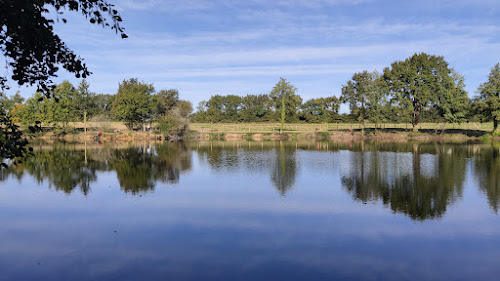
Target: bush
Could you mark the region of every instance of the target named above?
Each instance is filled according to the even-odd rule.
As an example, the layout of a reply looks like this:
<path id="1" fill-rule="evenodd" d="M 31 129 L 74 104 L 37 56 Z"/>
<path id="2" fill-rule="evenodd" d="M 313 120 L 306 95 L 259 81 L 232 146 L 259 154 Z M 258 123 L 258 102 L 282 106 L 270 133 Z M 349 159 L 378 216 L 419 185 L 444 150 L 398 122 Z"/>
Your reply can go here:
<path id="1" fill-rule="evenodd" d="M 182 116 L 177 108 L 167 114 L 161 117 L 158 121 L 158 128 L 163 135 L 164 135 L 166 139 L 180 139 L 185 134 L 188 129 L 189 125 L 188 119 Z"/>

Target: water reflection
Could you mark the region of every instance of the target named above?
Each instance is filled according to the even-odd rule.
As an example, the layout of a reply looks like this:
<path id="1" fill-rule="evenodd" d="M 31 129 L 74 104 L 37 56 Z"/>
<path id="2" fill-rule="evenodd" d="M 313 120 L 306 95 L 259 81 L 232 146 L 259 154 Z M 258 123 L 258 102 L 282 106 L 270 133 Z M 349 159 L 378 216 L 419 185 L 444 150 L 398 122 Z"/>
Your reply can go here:
<path id="1" fill-rule="evenodd" d="M 477 155 L 474 159 L 475 169 L 475 173 L 479 183 L 479 187 L 487 196 L 489 205 L 496 214 L 500 206 L 500 146 L 498 143 L 493 145 L 484 147 L 483 149 L 479 149 L 476 151 Z"/>
<path id="2" fill-rule="evenodd" d="M 395 213 L 402 213 L 415 220 L 437 219 L 443 216 L 449 206 L 462 199 L 469 159 L 475 159 L 475 169 L 481 190 L 486 194 L 493 210 L 497 213 L 500 200 L 500 153 L 498 148 L 488 144 L 388 142 L 364 142 L 340 143 L 303 141 L 305 142 L 263 142 L 259 143 L 245 142 L 228 143 L 220 142 L 199 143 L 193 147 L 199 155 L 215 172 L 268 174 L 274 187 L 284 196 L 294 187 L 300 165 L 313 167 L 314 171 L 326 174 L 339 171 L 341 185 L 355 200 L 363 202 L 381 202 Z M 315 154 L 309 158 L 303 155 L 299 158 L 296 154 L 300 151 L 318 151 L 327 153 L 333 159 L 324 163 L 319 160 L 324 154 Z M 349 151 L 349 153 L 339 153 L 343 151 Z"/>
<path id="3" fill-rule="evenodd" d="M 447 206 L 461 198 L 466 171 L 466 158 L 457 154 L 458 152 L 451 147 L 439 147 L 435 154 L 422 154 L 418 144 L 414 144 L 411 153 L 400 153 L 373 151 L 350 154 L 347 165 L 348 169 L 342 174 L 342 183 L 345 189 L 356 199 L 364 202 L 380 200 L 394 212 L 407 214 L 411 219 L 422 220 L 441 217 L 445 213 Z"/>
<path id="4" fill-rule="evenodd" d="M 500 205 L 500 147 L 496 144 L 464 144 L 365 142 L 342 143 L 301 141 L 295 142 L 277 142 L 237 142 L 173 143 L 109 145 L 100 146 L 93 144 L 35 146 L 35 156 L 22 165 L 1 170 L 0 181 L 10 177 L 20 181 L 25 176 L 30 176 L 39 184 L 47 182 L 49 187 L 70 194 L 78 190 L 85 195 L 90 193 L 101 172 L 114 172 L 121 189 L 127 193 L 136 194 L 153 191 L 158 183 L 175 184 L 180 181 L 182 173 L 192 169 L 192 155 L 196 154 L 201 166 L 210 168 L 213 173 L 221 173 L 221 179 L 230 174 L 242 177 L 252 174 L 269 179 L 269 183 L 283 196 L 295 187 L 298 176 L 308 169 L 327 175 L 339 174 L 338 178 L 329 176 L 328 180 L 340 184 L 354 200 L 362 202 L 381 202 L 395 213 L 402 213 L 415 220 L 441 218 L 448 207 L 461 199 L 467 174 L 472 172 L 479 188 L 486 198 L 492 210 L 497 213 Z M 325 187 L 333 183 L 324 182 Z"/>
<path id="5" fill-rule="evenodd" d="M 2 173 L 1 179 L 3 180 L 11 176 L 20 180 L 26 172 L 40 184 L 47 180 L 49 186 L 69 194 L 76 190 L 80 190 L 85 196 L 89 193 L 92 183 L 97 181 L 97 172 L 115 171 L 121 190 L 135 194 L 149 191 L 153 191 L 158 182 L 173 184 L 178 182 L 181 172 L 191 170 L 191 153 L 182 143 L 174 144 L 165 143 L 160 145 L 154 145 L 147 144 L 140 146 L 132 146 L 121 148 L 110 146 L 89 147 L 85 144 L 73 146 L 60 144 L 49 147 L 35 147 L 34 157 L 29 158 L 23 165 L 11 166 Z"/>
<path id="6" fill-rule="evenodd" d="M 215 142 L 203 143 L 197 144 L 195 148 L 200 159 L 209 164 L 212 169 L 216 172 L 220 172 L 254 174 L 262 175 L 269 174 L 271 182 L 278 192 L 283 196 L 294 187 L 297 170 L 297 163 L 295 155 L 297 148 L 296 143 L 290 142 L 281 142 L 239 142 L 235 143 Z"/>
<path id="7" fill-rule="evenodd" d="M 254 280 L 266 279 L 307 280 L 433 280 L 445 276 L 452 280 L 494 280 L 500 273 L 497 260 L 500 249 L 500 226 L 497 215 L 499 196 L 500 151 L 498 146 L 488 144 L 378 143 L 299 142 L 215 142 L 180 144 L 106 144 L 35 146 L 36 157 L 22 166 L 12 166 L 7 170 L 0 170 L 0 242 L 0 266 L 3 270 L 1 280 Z M 147 192 L 146 196 L 129 196 Z M 164 188 L 174 183 L 177 188 Z"/>
<path id="8" fill-rule="evenodd" d="M 296 176 L 297 168 L 295 154 L 295 149 L 291 148 L 290 146 L 286 146 L 282 142 L 277 150 L 276 148 L 276 156 L 273 162 L 272 166 L 271 179 L 274 186 L 283 196 L 294 186 Z"/>

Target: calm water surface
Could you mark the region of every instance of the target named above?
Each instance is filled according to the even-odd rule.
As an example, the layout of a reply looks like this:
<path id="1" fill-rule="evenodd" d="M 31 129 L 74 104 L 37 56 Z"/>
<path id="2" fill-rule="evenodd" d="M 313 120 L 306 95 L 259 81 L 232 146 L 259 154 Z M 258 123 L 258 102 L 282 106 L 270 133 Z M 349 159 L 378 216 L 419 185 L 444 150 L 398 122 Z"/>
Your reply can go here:
<path id="1" fill-rule="evenodd" d="M 0 171 L 0 280 L 488 280 L 497 280 L 500 275 L 500 151 L 499 146 L 488 144 L 389 143 L 266 142 L 207 142 L 184 144 L 140 144 L 134 145 L 90 144 L 43 146 L 35 147 L 36 157 L 22 166 Z"/>

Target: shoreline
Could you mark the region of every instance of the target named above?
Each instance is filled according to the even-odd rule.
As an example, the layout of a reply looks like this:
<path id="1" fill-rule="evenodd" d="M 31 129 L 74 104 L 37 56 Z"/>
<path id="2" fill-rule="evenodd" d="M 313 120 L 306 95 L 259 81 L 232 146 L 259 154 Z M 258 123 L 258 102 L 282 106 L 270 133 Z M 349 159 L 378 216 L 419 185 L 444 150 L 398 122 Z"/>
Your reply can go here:
<path id="1" fill-rule="evenodd" d="M 344 141 L 380 140 L 385 141 L 476 141 L 486 138 L 492 140 L 500 140 L 500 138 L 489 134 L 477 135 L 468 135 L 466 131 L 462 132 L 456 131 L 449 133 L 408 132 L 408 131 L 401 132 L 381 131 L 365 131 L 364 135 L 359 131 L 338 131 L 330 132 L 326 131 L 316 132 L 300 132 L 286 131 L 281 134 L 265 132 L 266 133 L 203 133 L 196 131 L 191 131 L 182 139 L 188 141 L 220 140 L 233 141 L 242 140 L 265 141 L 311 140 Z M 58 141 L 81 142 L 91 141 L 112 142 L 158 141 L 170 141 L 162 135 L 151 132 L 132 132 L 103 133 L 101 137 L 97 138 L 97 133 L 91 132 L 86 134 L 82 133 L 58 135 L 48 133 L 40 136 L 32 136 L 27 138 L 37 141 Z"/>

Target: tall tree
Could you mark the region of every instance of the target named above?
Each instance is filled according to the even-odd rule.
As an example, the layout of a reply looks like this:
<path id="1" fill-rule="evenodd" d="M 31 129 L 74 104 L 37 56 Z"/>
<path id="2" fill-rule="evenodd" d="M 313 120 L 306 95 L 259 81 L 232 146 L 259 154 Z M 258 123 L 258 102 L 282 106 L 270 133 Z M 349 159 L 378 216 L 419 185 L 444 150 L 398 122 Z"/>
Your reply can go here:
<path id="1" fill-rule="evenodd" d="M 365 70 L 365 71 L 359 73 L 355 73 L 348 83 L 342 87 L 342 94 L 341 98 L 344 102 L 349 103 L 349 105 L 351 112 L 362 125 L 363 131 L 365 124 L 365 118 L 377 124 L 383 120 L 383 115 L 382 110 L 383 110 L 386 93 L 382 88 L 379 73 L 375 71 L 373 72 L 369 72 Z"/>
<path id="2" fill-rule="evenodd" d="M 488 121 L 493 121 L 494 125 L 494 131 L 498 131 L 498 124 L 500 120 L 500 65 L 498 62 L 491 70 L 490 74 L 488 76 L 488 81 L 480 85 L 477 91 L 479 94 L 479 101 L 485 104 L 480 108 L 483 108 L 483 113 Z"/>
<path id="3" fill-rule="evenodd" d="M 77 91 L 69 81 L 65 81 L 57 85 L 53 92 L 55 99 L 46 99 L 42 102 L 48 103 L 49 113 L 52 117 L 52 121 L 55 125 L 62 124 L 64 130 L 66 130 L 68 122 L 73 121 L 80 121 L 79 118 L 78 106 L 75 102 L 77 95 Z"/>
<path id="4" fill-rule="evenodd" d="M 399 101 L 399 105 L 410 110 L 411 114 L 413 130 L 417 132 L 421 113 L 430 103 L 438 101 L 438 97 L 442 95 L 446 95 L 448 91 L 452 91 L 454 84 L 450 75 L 452 73 L 443 57 L 430 55 L 423 53 L 415 54 L 404 61 L 398 61 L 393 63 L 390 68 L 384 69 L 384 78 L 388 86 L 390 93 Z"/>
<path id="5" fill-rule="evenodd" d="M 288 82 L 285 78 L 280 78 L 279 82 L 275 85 L 269 95 L 273 102 L 273 106 L 275 109 L 276 116 L 280 116 L 281 123 L 288 122 L 293 122 L 297 121 L 297 112 L 302 102 L 302 98 L 296 94 L 297 88 L 293 86 L 290 82 Z"/>
<path id="6" fill-rule="evenodd" d="M 138 124 L 143 124 L 151 118 L 152 110 L 152 93 L 154 92 L 154 88 L 152 84 L 147 84 L 143 82 L 139 82 L 136 78 L 131 78 L 133 79 L 125 80 L 119 84 L 119 88 L 112 105 L 112 114 L 116 119 L 124 122 L 128 127 L 133 129 Z"/>
<path id="7" fill-rule="evenodd" d="M 93 107 L 95 107 L 95 93 L 89 91 L 90 85 L 84 78 L 78 86 L 76 91 L 76 95 L 73 101 L 75 104 L 78 111 L 79 122 L 83 119 L 84 125 L 84 133 L 87 134 L 87 122 L 89 110 Z"/>
<path id="8" fill-rule="evenodd" d="M 451 85 L 446 85 L 449 90 L 445 90 L 441 91 L 441 95 L 438 96 L 438 108 L 441 116 L 447 121 L 451 123 L 461 123 L 466 121 L 469 113 L 470 102 L 467 91 L 463 88 L 465 88 L 464 77 L 452 69 L 451 76 L 452 80 L 447 81 Z"/>

